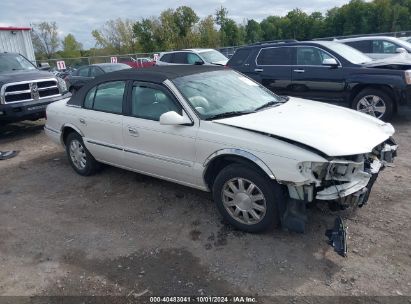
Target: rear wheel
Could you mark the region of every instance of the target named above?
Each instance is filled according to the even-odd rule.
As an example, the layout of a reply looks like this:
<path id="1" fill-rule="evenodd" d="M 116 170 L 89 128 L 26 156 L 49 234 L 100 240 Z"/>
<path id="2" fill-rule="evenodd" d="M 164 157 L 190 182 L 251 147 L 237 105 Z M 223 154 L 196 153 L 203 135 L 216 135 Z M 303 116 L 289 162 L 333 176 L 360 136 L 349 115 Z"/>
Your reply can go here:
<path id="1" fill-rule="evenodd" d="M 98 163 L 90 153 L 85 146 L 81 136 L 77 133 L 73 132 L 68 135 L 65 143 L 66 145 L 66 152 L 70 163 L 73 169 L 79 174 L 84 176 L 88 176 L 94 174 L 98 167 Z"/>
<path id="2" fill-rule="evenodd" d="M 249 232 L 259 232 L 267 230 L 275 226 L 279 223 L 279 214 L 277 206 L 282 198 L 280 186 L 261 173 L 250 167 L 238 164 L 234 164 L 226 167 L 218 174 L 213 185 L 213 197 L 219 211 L 225 219 L 232 225 L 238 229 Z"/>
<path id="3" fill-rule="evenodd" d="M 354 99 L 352 104 L 352 108 L 356 110 L 370 115 L 383 120 L 388 120 L 392 117 L 394 110 L 394 106 L 392 98 L 388 94 L 381 90 L 372 88 L 368 88 L 361 91 Z"/>

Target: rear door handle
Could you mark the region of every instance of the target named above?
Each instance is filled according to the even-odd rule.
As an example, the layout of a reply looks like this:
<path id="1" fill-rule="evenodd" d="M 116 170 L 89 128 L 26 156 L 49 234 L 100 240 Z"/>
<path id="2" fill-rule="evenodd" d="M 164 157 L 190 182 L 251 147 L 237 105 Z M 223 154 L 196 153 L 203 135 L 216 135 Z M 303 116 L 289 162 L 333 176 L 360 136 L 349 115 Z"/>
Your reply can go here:
<path id="1" fill-rule="evenodd" d="M 299 73 L 303 73 L 306 71 L 303 69 L 296 69 L 292 71 L 295 71 L 293 72 Z"/>
<path id="2" fill-rule="evenodd" d="M 262 72 L 265 71 L 261 68 L 255 68 L 254 71 L 257 72 Z"/>
<path id="3" fill-rule="evenodd" d="M 128 127 L 128 132 L 129 132 L 131 136 L 139 136 L 139 134 L 136 128 L 132 127 Z"/>

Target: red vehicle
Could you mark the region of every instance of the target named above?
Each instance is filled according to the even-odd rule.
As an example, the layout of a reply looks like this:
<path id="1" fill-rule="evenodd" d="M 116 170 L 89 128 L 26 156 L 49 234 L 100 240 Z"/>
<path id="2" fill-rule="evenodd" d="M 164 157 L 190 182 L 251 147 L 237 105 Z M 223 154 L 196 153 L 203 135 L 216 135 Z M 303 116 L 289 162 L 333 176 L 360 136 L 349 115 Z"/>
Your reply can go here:
<path id="1" fill-rule="evenodd" d="M 136 58 L 130 57 L 119 57 L 119 62 L 126 64 L 132 67 L 133 68 L 144 68 L 151 67 L 155 65 L 155 61 L 148 57 L 144 57 L 135 59 Z"/>

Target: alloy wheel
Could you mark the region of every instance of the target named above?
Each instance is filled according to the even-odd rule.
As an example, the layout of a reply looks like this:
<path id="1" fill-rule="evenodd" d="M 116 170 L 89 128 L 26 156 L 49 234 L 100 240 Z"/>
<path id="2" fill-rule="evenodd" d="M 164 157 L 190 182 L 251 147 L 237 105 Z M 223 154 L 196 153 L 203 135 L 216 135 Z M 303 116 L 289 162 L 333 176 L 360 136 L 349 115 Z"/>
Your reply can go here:
<path id="1" fill-rule="evenodd" d="M 386 105 L 383 99 L 380 97 L 376 95 L 368 95 L 363 97 L 358 101 L 357 106 L 357 110 L 364 113 L 368 114 L 377 118 L 382 118 L 386 111 Z"/>
<path id="2" fill-rule="evenodd" d="M 266 200 L 262 191 L 252 182 L 243 178 L 237 177 L 229 180 L 224 184 L 221 195 L 222 197 L 223 205 L 232 218 L 241 223 L 248 225 L 253 225 L 260 222 L 264 218 L 267 209 Z"/>

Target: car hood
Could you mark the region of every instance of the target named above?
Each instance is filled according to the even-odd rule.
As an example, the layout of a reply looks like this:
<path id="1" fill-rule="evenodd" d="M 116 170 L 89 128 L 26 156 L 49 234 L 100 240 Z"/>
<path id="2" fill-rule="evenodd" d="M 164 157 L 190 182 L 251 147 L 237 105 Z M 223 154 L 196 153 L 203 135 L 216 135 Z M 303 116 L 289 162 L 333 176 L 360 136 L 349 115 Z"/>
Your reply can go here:
<path id="1" fill-rule="evenodd" d="M 36 70 L 15 70 L 17 71 L 1 72 L 0 75 L 0 86 L 6 83 L 13 82 L 18 82 L 22 81 L 35 80 L 43 78 L 55 78 L 55 77 L 51 72 Z"/>
<path id="2" fill-rule="evenodd" d="M 342 156 L 359 154 L 371 152 L 374 147 L 386 140 L 393 135 L 395 131 L 391 124 L 387 123 L 363 113 L 341 107 L 313 101 L 296 98 L 290 98 L 289 101 L 283 104 L 253 113 L 229 118 L 214 120 L 217 123 L 268 134 L 290 141 L 300 143 L 313 148 L 324 153 L 329 156 Z"/>
<path id="3" fill-rule="evenodd" d="M 227 64 L 228 60 L 227 58 L 227 60 L 215 61 L 212 62 L 212 64 L 216 65 L 220 65 L 225 66 Z"/>
<path id="4" fill-rule="evenodd" d="M 398 69 L 411 68 L 411 55 L 408 53 L 401 53 L 385 58 L 381 59 L 377 59 L 367 63 L 364 63 L 363 66 L 368 67 L 390 67 L 396 69 Z"/>

